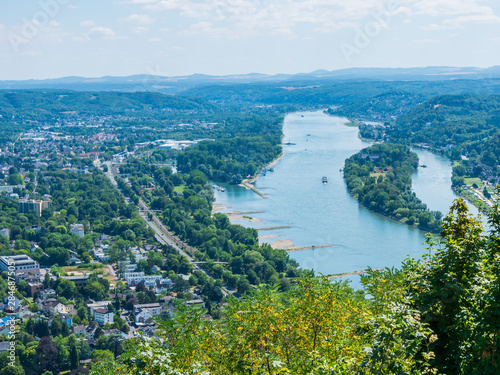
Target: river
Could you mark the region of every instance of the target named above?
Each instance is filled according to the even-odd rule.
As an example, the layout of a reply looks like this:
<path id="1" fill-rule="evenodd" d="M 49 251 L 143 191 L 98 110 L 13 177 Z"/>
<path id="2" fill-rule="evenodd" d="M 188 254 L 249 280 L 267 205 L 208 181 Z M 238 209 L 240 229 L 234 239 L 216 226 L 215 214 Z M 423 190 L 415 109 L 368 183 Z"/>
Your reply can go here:
<path id="1" fill-rule="evenodd" d="M 289 253 L 303 268 L 314 269 L 316 273 L 326 275 L 363 270 L 367 268 L 399 267 L 407 256 L 418 258 L 427 251 L 424 245 L 427 233 L 372 212 L 361 206 L 347 192 L 341 169 L 346 159 L 370 144 L 358 139 L 358 128 L 345 126 L 346 119 L 329 116 L 320 111 L 314 112 L 293 113 L 286 116 L 283 129 L 283 142 L 292 144 L 283 146 L 285 155 L 276 165 L 274 170 L 259 178 L 255 186 L 266 195 L 267 199 L 241 187 L 225 185 L 226 192 L 215 191 L 216 203 L 222 212 L 247 212 L 264 211 L 245 215 L 255 218 L 252 222 L 242 218 L 232 222 L 254 228 L 291 227 L 282 229 L 259 231 L 260 241 L 270 243 L 277 241 L 293 242 L 294 247 L 331 246 Z M 451 167 L 447 159 L 423 150 L 417 150 L 421 163 L 428 167 L 420 169 L 413 177 L 413 189 L 431 210 L 440 210 L 445 214 L 456 196 L 450 187 Z M 359 287 L 359 276 L 349 277 L 354 287 Z M 322 184 L 322 175 L 328 178 L 328 184 Z"/>

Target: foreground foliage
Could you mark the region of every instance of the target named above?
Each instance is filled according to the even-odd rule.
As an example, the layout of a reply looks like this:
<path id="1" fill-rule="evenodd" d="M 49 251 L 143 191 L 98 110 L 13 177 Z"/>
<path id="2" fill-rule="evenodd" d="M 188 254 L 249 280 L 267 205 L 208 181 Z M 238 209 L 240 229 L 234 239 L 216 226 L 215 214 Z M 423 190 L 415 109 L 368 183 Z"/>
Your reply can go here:
<path id="1" fill-rule="evenodd" d="M 412 299 L 412 306 L 421 312 L 423 321 L 427 323 L 438 339 L 430 346 L 435 355 L 434 364 L 441 374 L 498 374 L 500 370 L 499 355 L 499 344 L 500 322 L 499 318 L 500 296 L 499 264 L 500 226 L 500 214 L 497 206 L 489 218 L 490 232 L 485 233 L 480 221 L 469 215 L 465 202 L 459 198 L 454 204 L 450 213 L 443 222 L 442 238 L 430 238 L 429 243 L 435 253 L 418 262 L 408 261 L 406 265 L 406 292 Z"/>
<path id="2" fill-rule="evenodd" d="M 93 374 L 278 374 L 499 374 L 499 321 L 500 282 L 498 277 L 500 234 L 500 214 L 498 208 L 489 216 L 489 231 L 485 232 L 480 221 L 469 214 L 465 202 L 458 198 L 444 220 L 441 237 L 429 237 L 430 254 L 419 260 L 407 260 L 400 270 L 371 271 L 361 279 L 370 298 L 352 290 L 344 283 L 332 283 L 325 279 L 304 278 L 284 293 L 272 288 L 261 288 L 245 300 L 231 300 L 224 306 L 221 320 L 210 321 L 203 318 L 204 311 L 200 309 L 190 310 L 183 308 L 173 319 L 162 323 L 158 339 L 139 338 L 129 345 L 120 362 L 101 363 L 94 367 Z"/>
<path id="3" fill-rule="evenodd" d="M 416 374 L 426 373 L 428 367 L 419 350 L 429 339 L 431 332 L 415 318 L 415 314 L 393 297 L 401 298 L 398 294 L 388 295 L 382 290 L 376 294 L 377 303 L 373 303 L 351 289 L 344 283 L 331 283 L 325 279 L 302 279 L 299 284 L 284 293 L 272 288 L 262 288 L 245 300 L 232 300 L 224 307 L 222 320 L 212 321 L 205 320 L 201 309 L 188 310 L 182 309 L 173 320 L 166 321 L 161 325 L 162 331 L 158 339 L 141 338 L 134 341 L 120 363 L 102 363 L 94 367 L 93 374 L 130 374 L 134 373 L 151 374 L 351 374 L 399 373 Z M 373 282 L 378 284 L 384 273 L 374 273 L 372 281 L 366 280 L 368 284 Z M 380 314 L 381 308 L 386 313 Z"/>

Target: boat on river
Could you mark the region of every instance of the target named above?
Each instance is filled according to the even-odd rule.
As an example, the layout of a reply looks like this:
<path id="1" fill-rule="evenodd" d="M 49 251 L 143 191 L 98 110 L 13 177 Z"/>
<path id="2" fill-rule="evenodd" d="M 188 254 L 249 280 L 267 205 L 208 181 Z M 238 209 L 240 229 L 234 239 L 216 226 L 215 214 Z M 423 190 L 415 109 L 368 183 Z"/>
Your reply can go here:
<path id="1" fill-rule="evenodd" d="M 322 179 L 322 181 L 324 184 L 328 182 L 328 180 L 326 176 L 323 176 Z"/>

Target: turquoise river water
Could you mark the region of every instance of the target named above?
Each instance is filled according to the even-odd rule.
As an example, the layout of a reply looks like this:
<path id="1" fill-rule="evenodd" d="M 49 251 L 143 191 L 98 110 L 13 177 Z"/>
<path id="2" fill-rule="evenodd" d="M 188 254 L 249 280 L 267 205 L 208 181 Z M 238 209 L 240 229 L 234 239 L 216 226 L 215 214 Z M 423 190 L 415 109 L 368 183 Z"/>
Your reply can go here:
<path id="1" fill-rule="evenodd" d="M 424 244 L 426 233 L 368 210 L 360 205 L 347 192 L 341 169 L 346 159 L 371 144 L 359 140 L 357 128 L 344 126 L 346 119 L 326 115 L 320 111 L 287 114 L 283 129 L 283 143 L 294 143 L 283 147 L 285 154 L 274 168 L 274 172 L 268 172 L 257 180 L 256 187 L 266 195 L 266 199 L 243 187 L 224 185 L 226 192 L 215 191 L 216 202 L 221 212 L 234 212 L 265 211 L 246 215 L 258 219 L 253 222 L 238 218 L 232 222 L 253 228 L 290 227 L 284 229 L 260 231 L 261 242 L 292 241 L 295 247 L 306 247 L 326 245 L 332 246 L 289 253 L 304 268 L 314 269 L 317 274 L 335 274 L 363 270 L 368 268 L 398 267 L 407 256 L 418 258 L 427 250 Z M 414 192 L 433 210 L 439 210 L 446 213 L 456 196 L 451 189 L 451 166 L 447 159 L 424 150 L 414 150 L 419 154 L 420 164 L 428 166 L 417 171 L 412 179 Z M 359 287 L 359 276 L 349 277 L 354 287 Z M 328 184 L 322 184 L 322 175 L 328 178 Z"/>

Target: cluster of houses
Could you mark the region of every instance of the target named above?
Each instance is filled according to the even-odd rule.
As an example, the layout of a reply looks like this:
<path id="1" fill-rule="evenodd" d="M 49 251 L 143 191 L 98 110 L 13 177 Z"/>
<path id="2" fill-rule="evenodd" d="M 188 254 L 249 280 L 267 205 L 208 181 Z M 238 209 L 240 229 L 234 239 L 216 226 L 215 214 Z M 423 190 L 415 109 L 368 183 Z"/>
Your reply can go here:
<path id="1" fill-rule="evenodd" d="M 38 263 L 26 255 L 0 257 L 0 271 L 15 268 L 16 279 L 17 283 L 23 280 L 27 282 L 27 295 L 34 297 L 33 301 L 36 305 L 38 310 L 33 312 L 33 304 L 29 305 L 24 304 L 16 297 L 0 301 L 0 310 L 8 314 L 7 318 L 0 320 L 0 334 L 8 334 L 10 319 L 16 319 L 24 322 L 29 319 L 40 320 L 46 320 L 50 326 L 56 316 L 64 321 L 73 333 L 84 336 L 88 340 L 94 340 L 94 335 L 99 326 L 102 330 L 105 325 L 114 323 L 115 314 L 108 306 L 114 301 L 96 301 L 88 300 L 86 304 L 91 323 L 87 325 L 74 324 L 73 320 L 77 312 L 71 301 L 64 303 L 57 299 L 56 291 L 45 286 L 43 281 L 48 270 L 41 268 Z M 136 299 L 132 307 L 132 321 L 128 320 L 128 324 L 134 324 L 141 327 L 141 331 L 154 334 L 153 317 L 162 314 L 173 315 L 174 307 L 170 302 L 175 298 L 172 296 L 162 296 L 157 303 L 140 304 Z M 124 278 L 129 287 L 136 287 L 140 282 L 157 293 L 169 290 L 172 286 L 172 281 L 160 275 L 147 275 L 143 272 L 132 272 L 123 273 Z M 77 287 L 85 284 L 91 274 L 87 274 L 77 276 L 61 276 L 62 278 L 73 281 Z M 104 335 L 118 334 L 127 339 L 130 335 L 112 328 L 111 330 L 103 330 Z M 122 294 L 118 296 L 123 298 L 127 295 Z M 202 304 L 202 299 L 195 302 Z M 115 294 L 108 297 L 115 298 Z"/>

